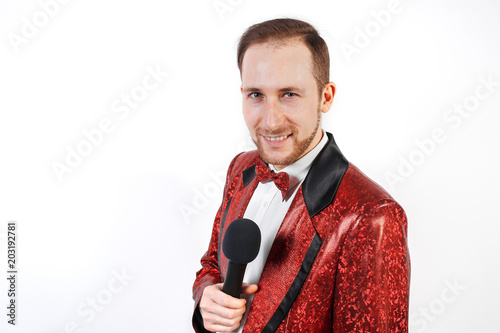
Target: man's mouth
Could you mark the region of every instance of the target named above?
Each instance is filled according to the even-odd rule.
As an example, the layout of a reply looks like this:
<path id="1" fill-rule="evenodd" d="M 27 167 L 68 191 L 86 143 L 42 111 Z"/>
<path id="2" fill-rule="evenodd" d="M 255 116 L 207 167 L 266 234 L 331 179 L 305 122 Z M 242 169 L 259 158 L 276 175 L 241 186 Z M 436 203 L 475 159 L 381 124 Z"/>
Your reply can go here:
<path id="1" fill-rule="evenodd" d="M 277 136 L 272 137 L 268 136 L 264 136 L 266 140 L 271 141 L 282 141 L 288 138 L 290 136 L 288 135 L 282 135 L 284 136 L 280 136 L 276 137 Z"/>

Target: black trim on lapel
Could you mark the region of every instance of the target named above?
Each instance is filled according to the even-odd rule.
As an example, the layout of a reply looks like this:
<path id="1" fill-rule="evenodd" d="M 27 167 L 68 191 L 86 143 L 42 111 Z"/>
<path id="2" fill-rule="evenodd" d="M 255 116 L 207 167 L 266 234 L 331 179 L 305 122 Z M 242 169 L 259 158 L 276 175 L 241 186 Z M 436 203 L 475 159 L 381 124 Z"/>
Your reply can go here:
<path id="1" fill-rule="evenodd" d="M 332 134 L 326 132 L 329 140 L 313 162 L 311 168 L 302 185 L 302 190 L 305 203 L 311 218 L 332 203 L 343 176 L 349 165 L 348 161 L 342 154 L 335 142 Z"/>
<path id="2" fill-rule="evenodd" d="M 255 176 L 255 164 L 250 167 L 244 170 L 242 176 L 243 174 L 243 186 L 245 187 L 252 181 Z"/>
<path id="3" fill-rule="evenodd" d="M 319 250 L 322 244 L 322 242 L 318 234 L 315 235 L 307 252 L 300 269 L 290 288 L 278 307 L 278 308 L 262 331 L 264 333 L 270 333 L 275 332 L 289 311 L 300 291 L 310 271 Z"/>

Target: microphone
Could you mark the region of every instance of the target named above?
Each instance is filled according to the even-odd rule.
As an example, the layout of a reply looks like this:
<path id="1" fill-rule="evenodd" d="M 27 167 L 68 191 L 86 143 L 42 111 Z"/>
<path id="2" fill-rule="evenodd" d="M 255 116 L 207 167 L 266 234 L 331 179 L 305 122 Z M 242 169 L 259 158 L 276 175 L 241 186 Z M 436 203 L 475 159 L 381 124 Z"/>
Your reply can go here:
<path id="1" fill-rule="evenodd" d="M 242 218 L 234 221 L 227 228 L 222 245 L 224 254 L 228 260 L 226 275 L 222 291 L 231 296 L 236 298 L 240 298 L 243 279 L 247 264 L 255 259 L 260 249 L 261 237 L 260 229 L 256 223 L 249 219 Z"/>

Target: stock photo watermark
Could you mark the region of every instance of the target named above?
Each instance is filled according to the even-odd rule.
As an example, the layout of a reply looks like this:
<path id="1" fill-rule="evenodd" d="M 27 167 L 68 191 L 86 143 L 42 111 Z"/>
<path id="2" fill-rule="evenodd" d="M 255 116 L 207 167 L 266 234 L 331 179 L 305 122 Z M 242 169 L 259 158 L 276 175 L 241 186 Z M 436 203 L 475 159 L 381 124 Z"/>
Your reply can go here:
<path id="1" fill-rule="evenodd" d="M 208 207 L 211 200 L 221 196 L 224 187 L 226 176 L 224 171 L 220 171 L 216 173 L 210 171 L 209 176 L 212 180 L 201 187 L 203 188 L 194 188 L 194 194 L 192 198 L 192 202 L 189 204 L 181 203 L 179 206 L 179 211 L 183 219 L 186 224 L 190 224 L 193 217 L 199 215 L 201 211 Z"/>
<path id="2" fill-rule="evenodd" d="M 439 145 L 447 140 L 450 132 L 458 130 L 466 119 L 470 118 L 479 108 L 481 104 L 495 93 L 500 85 L 500 81 L 495 81 L 492 74 L 486 77 L 482 76 L 478 77 L 479 84 L 475 87 L 474 91 L 459 102 L 455 103 L 442 114 L 442 119 L 447 126 L 438 126 L 432 129 L 431 133 L 426 137 L 414 140 L 414 148 L 406 154 L 398 156 L 398 164 L 395 169 L 384 173 L 385 180 L 389 187 L 394 190 L 397 184 L 403 183 L 407 179 L 414 174 L 418 167 L 424 164 L 427 159 L 434 154 Z"/>
<path id="3" fill-rule="evenodd" d="M 66 152 L 65 157 L 62 161 L 52 161 L 51 166 L 58 180 L 62 182 L 65 175 L 73 172 L 75 168 L 82 164 L 85 158 L 92 154 L 95 148 L 99 146 L 105 141 L 104 139 L 115 130 L 117 123 L 109 117 L 103 117 L 94 128 L 82 130 L 80 138 L 77 143 L 72 146 L 67 144 L 65 148 Z M 168 74 L 161 69 L 157 64 L 156 67 L 146 66 L 145 70 L 146 74 L 143 78 L 141 82 L 133 86 L 127 93 L 123 93 L 112 102 L 110 106 L 110 110 L 117 115 L 120 121 L 127 119 L 130 115 L 132 110 L 137 109 L 150 93 L 159 87 L 164 81 Z"/>
<path id="4" fill-rule="evenodd" d="M 393 20 L 394 16 L 398 15 L 403 12 L 404 7 L 400 0 L 391 0 L 387 5 L 386 9 L 377 10 L 372 10 L 370 13 L 370 20 L 365 23 L 363 27 L 357 26 L 354 27 L 354 35 L 352 38 L 352 42 L 348 42 L 342 41 L 339 46 L 348 64 L 352 62 L 352 57 L 359 54 L 371 44 L 371 42 L 381 34 L 383 30 L 389 26 Z M 412 0 L 407 0 L 404 2 L 412 2 Z"/>
<path id="5" fill-rule="evenodd" d="M 411 316 L 410 321 L 410 327 L 420 333 L 424 332 L 432 323 L 436 322 L 441 315 L 447 311 L 449 311 L 451 304 L 456 302 L 457 300 L 467 288 L 455 278 L 452 283 L 449 279 L 444 282 L 445 287 L 441 291 L 439 295 L 433 299 L 425 307 L 419 307 L 417 314 Z"/>
<path id="6" fill-rule="evenodd" d="M 135 276 L 129 275 L 122 267 L 121 271 L 113 270 L 111 273 L 113 277 L 109 279 L 105 287 L 97 291 L 91 297 L 87 297 L 85 300 L 78 304 L 75 311 L 79 318 L 79 320 L 73 320 L 66 323 L 63 330 L 57 331 L 61 333 L 81 333 L 85 331 L 81 328 L 90 323 L 96 318 L 96 316 L 110 306 L 116 296 L 124 291 L 131 281 L 135 280 Z"/>
<path id="7" fill-rule="evenodd" d="M 21 46 L 27 44 L 37 36 L 43 28 L 44 28 L 49 24 L 51 20 L 57 16 L 63 6 L 70 2 L 70 0 L 38 0 L 39 9 L 32 14 L 31 18 L 24 16 L 20 17 L 21 25 L 19 32 L 8 32 L 7 37 L 15 53 L 19 52 Z"/>
<path id="8" fill-rule="evenodd" d="M 213 0 L 212 5 L 219 18 L 222 22 L 225 18 L 226 13 L 231 12 L 232 12 L 244 1 L 242 0 Z"/>
<path id="9" fill-rule="evenodd" d="M 18 272 L 17 251 L 18 239 L 17 221 L 8 221 L 6 229 L 7 255 L 7 278 L 8 286 L 7 295 L 8 299 L 7 310 L 7 323 L 11 325 L 16 325 L 16 321 L 18 310 L 17 296 L 18 292 Z"/>
<path id="10" fill-rule="evenodd" d="M 209 172 L 208 174 L 210 181 L 199 187 L 193 189 L 194 194 L 190 203 L 189 204 L 181 203 L 178 208 L 183 221 L 187 224 L 191 224 L 194 217 L 200 215 L 203 210 L 207 208 L 213 199 L 221 197 L 225 185 L 226 177 L 226 170 L 221 170 L 217 172 Z M 255 145 L 249 136 L 246 140 L 240 143 L 236 148 L 238 153 L 243 151 L 247 151 L 255 149 Z"/>

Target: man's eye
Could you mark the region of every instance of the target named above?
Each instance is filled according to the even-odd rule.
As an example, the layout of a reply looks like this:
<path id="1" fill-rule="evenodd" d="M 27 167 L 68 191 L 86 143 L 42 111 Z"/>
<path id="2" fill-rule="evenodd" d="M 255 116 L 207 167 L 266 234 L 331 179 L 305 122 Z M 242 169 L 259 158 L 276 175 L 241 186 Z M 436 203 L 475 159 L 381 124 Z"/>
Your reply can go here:
<path id="1" fill-rule="evenodd" d="M 249 96 L 252 98 L 258 98 L 262 97 L 262 94 L 257 92 L 252 92 L 254 93 L 250 93 Z"/>
<path id="2" fill-rule="evenodd" d="M 288 92 L 283 95 L 286 97 L 292 97 L 296 96 L 296 94 L 292 92 Z"/>

